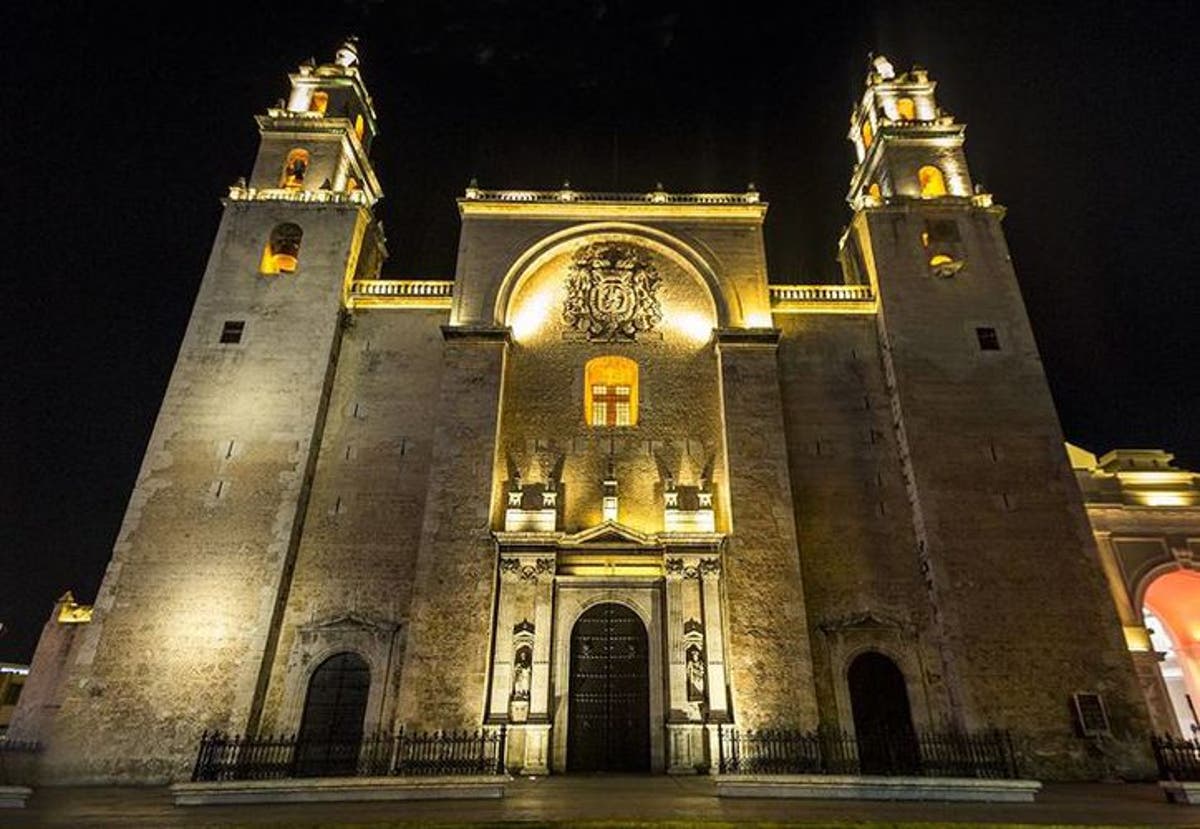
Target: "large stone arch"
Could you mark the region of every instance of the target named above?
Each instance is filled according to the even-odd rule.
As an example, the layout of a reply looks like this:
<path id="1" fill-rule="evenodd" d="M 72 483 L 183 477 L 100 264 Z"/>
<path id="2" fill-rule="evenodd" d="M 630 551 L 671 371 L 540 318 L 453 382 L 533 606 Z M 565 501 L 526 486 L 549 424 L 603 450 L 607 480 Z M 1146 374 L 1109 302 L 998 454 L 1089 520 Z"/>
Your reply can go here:
<path id="1" fill-rule="evenodd" d="M 572 226 L 549 234 L 528 247 L 511 265 L 498 286 L 493 311 L 493 319 L 496 326 L 508 327 L 514 299 L 522 282 L 548 260 L 585 239 L 624 241 L 640 244 L 671 260 L 706 288 L 718 329 L 730 327 L 732 318 L 730 305 L 712 264 L 694 247 L 677 236 L 655 228 L 634 223 L 612 222 L 597 222 Z M 736 308 L 738 318 L 742 316 L 740 308 Z M 735 296 L 734 305 L 741 305 Z"/>

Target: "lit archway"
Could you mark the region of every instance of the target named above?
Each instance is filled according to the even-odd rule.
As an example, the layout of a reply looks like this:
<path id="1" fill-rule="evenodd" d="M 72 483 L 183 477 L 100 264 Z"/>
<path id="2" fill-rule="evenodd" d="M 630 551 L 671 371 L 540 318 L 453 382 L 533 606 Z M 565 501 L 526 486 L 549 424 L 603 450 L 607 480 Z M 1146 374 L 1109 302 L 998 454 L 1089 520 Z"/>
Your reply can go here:
<path id="1" fill-rule="evenodd" d="M 918 169 L 918 178 L 921 198 L 933 198 L 947 195 L 945 179 L 941 170 L 937 166 L 927 165 Z"/>
<path id="2" fill-rule="evenodd" d="M 564 251 L 576 248 L 584 240 L 629 242 L 644 247 L 676 264 L 707 290 L 706 305 L 716 323 L 710 327 L 736 327 L 746 321 L 756 325 L 770 325 L 769 309 L 751 306 L 735 293 L 727 297 L 712 265 L 694 248 L 672 234 L 643 225 L 620 222 L 599 222 L 573 226 L 551 234 L 531 246 L 513 262 L 495 293 L 493 317 L 498 326 L 513 326 L 519 323 L 516 318 L 521 310 L 514 303 L 525 281 L 538 272 L 543 265 Z M 548 313 L 550 309 L 539 309 Z"/>
<path id="3" fill-rule="evenodd" d="M 294 273 L 298 265 L 303 232 L 299 226 L 293 223 L 282 223 L 273 228 L 266 244 L 260 266 L 260 273 L 267 274 Z"/>
<path id="4" fill-rule="evenodd" d="M 310 155 L 308 151 L 300 148 L 290 150 L 287 155 L 281 179 L 281 186 L 288 189 L 303 189 L 305 177 L 310 163 Z"/>
<path id="5" fill-rule="evenodd" d="M 1180 731 L 1186 738 L 1200 735 L 1200 615 L 1200 573 L 1181 569 L 1166 573 L 1156 578 L 1147 586 L 1144 596 L 1145 625 L 1152 631 L 1152 642 L 1156 650 L 1164 654 L 1160 668 Z"/>

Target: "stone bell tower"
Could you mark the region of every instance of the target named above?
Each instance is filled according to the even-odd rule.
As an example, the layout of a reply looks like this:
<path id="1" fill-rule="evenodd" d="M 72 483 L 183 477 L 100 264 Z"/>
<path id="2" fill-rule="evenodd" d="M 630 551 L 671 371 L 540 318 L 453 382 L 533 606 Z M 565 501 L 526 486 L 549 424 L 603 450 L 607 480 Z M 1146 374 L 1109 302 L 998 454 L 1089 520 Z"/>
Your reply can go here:
<path id="1" fill-rule="evenodd" d="M 1028 734 L 1060 762 L 1059 774 L 1079 773 L 1085 758 L 1071 771 L 1066 757 L 1082 752 L 1070 714 L 1073 694 L 1100 693 L 1111 719 L 1110 762 L 1139 763 L 1147 717 L 1103 582 L 1077 487 L 1072 482 L 1061 430 L 1001 226 L 1004 210 L 972 182 L 964 152 L 965 126 L 937 107 L 936 85 L 922 68 L 898 74 L 885 58 L 875 58 L 848 134 L 858 154 L 848 198 L 855 215 L 841 245 L 849 281 L 869 283 L 878 296 L 877 331 L 895 439 L 911 512 L 917 562 L 924 579 L 949 702 L 948 725 L 975 728 L 997 726 Z"/>
<path id="2" fill-rule="evenodd" d="M 377 127 L 353 43 L 346 43 L 331 64 L 304 64 L 291 78 L 291 97 L 257 117 L 262 142 L 251 175 L 231 188 L 189 323 L 95 607 L 87 639 L 74 651 L 66 697 L 47 742 L 46 765 L 56 780 L 146 781 L 174 776 L 193 759 L 196 735 L 206 728 L 255 731 L 298 544 L 341 338 L 344 297 L 353 276 L 379 267 L 383 238 L 371 211 L 381 192 L 367 155 Z"/>

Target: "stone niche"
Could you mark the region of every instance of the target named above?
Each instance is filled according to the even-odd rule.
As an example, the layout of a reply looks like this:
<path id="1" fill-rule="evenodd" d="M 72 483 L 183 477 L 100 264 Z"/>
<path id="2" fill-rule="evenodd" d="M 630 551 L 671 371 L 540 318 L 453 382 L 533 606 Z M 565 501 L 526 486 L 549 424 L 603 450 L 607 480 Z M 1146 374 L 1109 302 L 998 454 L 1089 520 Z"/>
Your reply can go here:
<path id="1" fill-rule="evenodd" d="M 594 526 L 606 518 L 602 510 L 605 482 L 611 472 L 619 493 L 618 522 L 644 532 L 663 532 L 666 481 L 695 490 L 703 484 L 719 489 L 725 477 L 718 370 L 713 331 L 718 321 L 712 296 L 703 279 L 679 255 L 655 241 L 627 234 L 599 234 L 565 242 L 538 259 L 515 283 L 505 318 L 513 333 L 504 378 L 499 450 L 504 462 L 497 465 L 492 526 L 504 527 L 514 477 L 524 481 L 527 489 L 553 482 L 557 492 L 557 529 L 570 532 Z M 636 362 L 635 408 L 631 425 L 589 424 L 591 400 L 584 370 L 590 360 L 611 355 Z M 593 251 L 614 250 L 637 259 L 637 285 L 604 285 L 631 278 L 599 265 L 591 274 L 579 264 Z M 714 523 L 704 529 L 721 531 L 727 520 L 717 496 Z"/>

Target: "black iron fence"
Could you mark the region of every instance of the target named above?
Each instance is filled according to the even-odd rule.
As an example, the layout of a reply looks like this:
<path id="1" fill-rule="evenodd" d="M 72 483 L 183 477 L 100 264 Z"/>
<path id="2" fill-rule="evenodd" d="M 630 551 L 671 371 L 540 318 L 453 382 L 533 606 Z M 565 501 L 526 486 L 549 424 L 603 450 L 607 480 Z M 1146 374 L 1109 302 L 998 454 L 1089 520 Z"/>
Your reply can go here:
<path id="1" fill-rule="evenodd" d="M 718 726 L 718 767 L 721 774 L 791 774 L 959 777 L 990 779 L 1015 779 L 1019 777 L 1019 768 L 1011 737 L 1007 731 L 993 730 L 974 732 L 913 732 L 854 734 L 838 730 L 822 729 L 814 731 L 778 730 L 743 731 L 727 726 Z"/>
<path id="2" fill-rule="evenodd" d="M 425 775 L 505 775 L 506 726 L 497 728 L 472 731 L 405 731 L 373 734 L 353 741 L 322 741 L 298 739 L 294 736 L 256 737 L 230 735 L 220 732 L 206 732 L 202 737 L 192 776 L 193 781 L 263 780 L 303 777 Z"/>
<path id="3" fill-rule="evenodd" d="M 1150 737 L 1161 780 L 1186 781 L 1200 781 L 1200 740 L 1175 737 L 1165 735 Z"/>
<path id="4" fill-rule="evenodd" d="M 36 755 L 40 750 L 40 746 L 37 742 L 17 741 L 0 738 L 0 785 L 29 785 L 34 775 L 34 765 L 36 761 Z"/>

